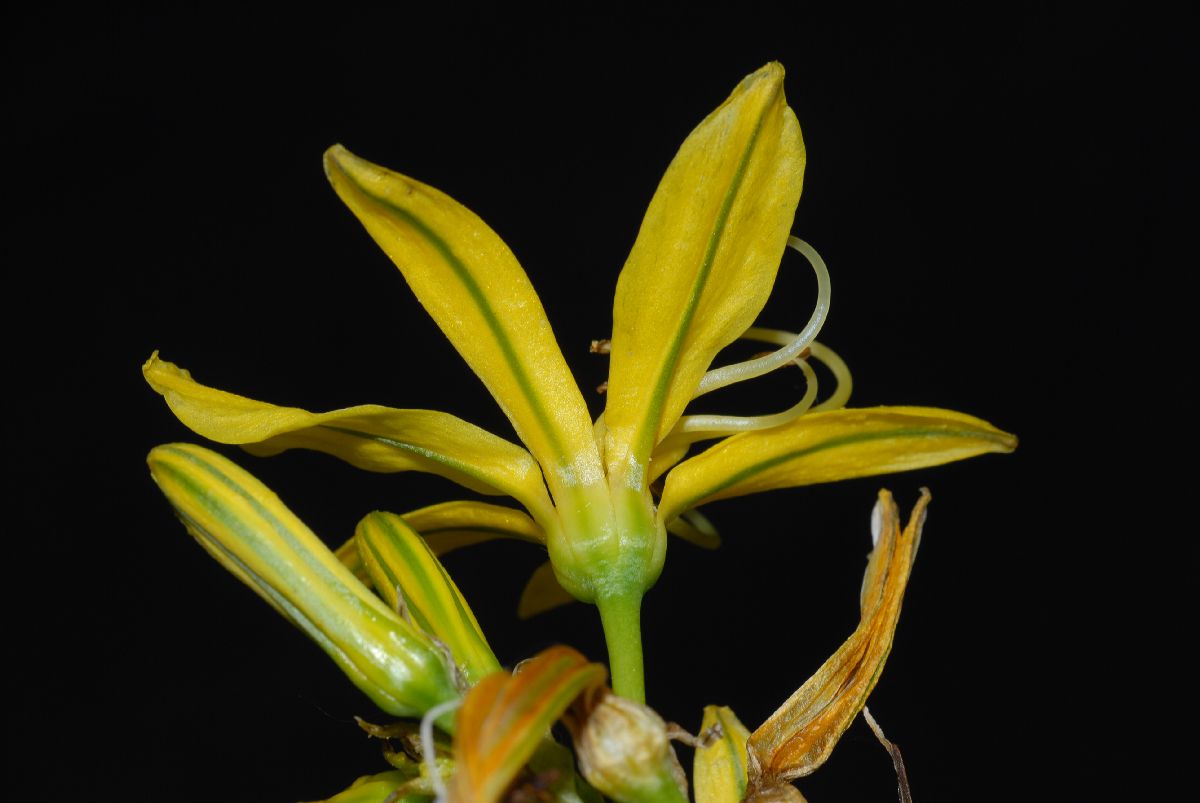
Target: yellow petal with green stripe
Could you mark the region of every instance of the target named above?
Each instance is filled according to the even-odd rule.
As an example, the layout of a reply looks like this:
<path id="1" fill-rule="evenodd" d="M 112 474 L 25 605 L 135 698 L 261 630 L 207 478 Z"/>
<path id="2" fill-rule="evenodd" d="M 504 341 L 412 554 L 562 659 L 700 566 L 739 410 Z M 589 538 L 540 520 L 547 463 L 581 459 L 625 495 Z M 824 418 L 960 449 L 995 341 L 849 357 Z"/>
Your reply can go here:
<path id="1" fill-rule="evenodd" d="M 773 62 L 744 79 L 725 102 L 700 123 L 681 146 L 656 191 L 617 285 L 605 416 L 608 432 L 605 455 L 610 474 L 646 483 L 634 467 L 645 467 L 657 442 L 666 435 L 685 408 L 717 352 L 740 336 L 753 322 L 770 293 L 788 237 L 801 191 L 805 154 L 799 126 L 783 95 L 783 67 Z"/>
<path id="2" fill-rule="evenodd" d="M 314 640 L 334 660 L 342 671 L 382 709 L 396 716 L 420 715 L 433 706 L 457 698 L 453 675 L 436 646 L 425 635 L 399 617 L 357 579 L 317 537 L 262 483 L 223 456 L 193 444 L 168 444 L 151 450 L 148 460 L 152 476 L 189 531 L 207 551 Z"/>
<path id="3" fill-rule="evenodd" d="M 862 709 L 879 678 L 892 646 L 903 597 L 919 545 L 930 495 L 924 489 L 906 527 L 901 532 L 898 511 L 890 493 L 882 490 L 871 521 L 876 544 L 869 558 L 860 596 L 861 622 L 852 635 L 747 741 L 762 776 L 752 780 L 752 785 L 768 786 L 808 775 L 824 763 L 842 735 Z"/>
<path id="4" fill-rule="evenodd" d="M 337 193 L 403 274 L 414 294 L 503 408 L 520 437 L 545 469 L 547 482 L 556 499 L 564 488 L 600 482 L 602 470 L 587 407 L 560 351 L 538 296 L 509 248 L 479 217 L 439 190 L 359 158 L 339 145 L 325 152 L 325 172 Z"/>
<path id="5" fill-rule="evenodd" d="M 653 483 L 684 459 L 696 440 L 685 435 L 669 435 L 657 444 L 652 454 L 648 476 L 649 482 Z"/>
<path id="6" fill-rule="evenodd" d="M 747 741 L 750 733 L 729 707 L 705 706 L 700 739 L 710 739 L 695 750 L 693 769 L 696 803 L 738 803 L 745 796 L 748 783 L 748 764 Z"/>
<path id="7" fill-rule="evenodd" d="M 667 476 L 659 510 L 665 522 L 704 502 L 771 490 L 909 470 L 938 465 L 991 452 L 1010 452 L 1017 446 L 1016 438 L 973 416 L 941 409 L 918 407 L 879 407 L 859 409 L 842 409 L 807 414 L 784 426 L 738 434 L 723 440 L 706 451 L 677 465 Z"/>
<path id="8" fill-rule="evenodd" d="M 384 512 L 374 512 L 365 517 L 355 530 L 358 552 L 381 596 L 394 610 L 404 606 L 416 625 L 445 643 L 471 683 L 501 668 L 488 644 L 473 613 L 453 581 L 419 534 L 399 516 Z"/>
<path id="9" fill-rule="evenodd" d="M 545 532 L 532 518 L 517 509 L 471 500 L 458 500 L 420 508 L 400 515 L 408 525 L 422 535 L 434 555 L 440 557 L 449 552 L 472 545 L 498 539 L 513 539 L 545 546 Z M 356 538 L 351 536 L 336 552 L 340 560 L 367 584 L 371 582 L 358 553 Z"/>
<path id="10" fill-rule="evenodd" d="M 436 411 L 395 409 L 376 405 L 365 405 L 319 414 L 296 408 L 268 404 L 199 384 L 186 370 L 158 358 L 156 351 L 143 367 L 143 374 L 153 389 L 162 395 L 175 415 L 194 432 L 216 442 L 240 445 L 255 455 L 273 455 L 291 448 L 305 448 L 332 454 L 360 468 L 378 472 L 421 471 L 439 474 L 480 493 L 511 495 L 536 515 L 552 515 L 539 467 L 526 450 L 454 416 Z"/>
<path id="11" fill-rule="evenodd" d="M 425 538 L 435 555 L 440 556 L 458 548 L 496 539 L 513 539 L 544 545 L 547 537 L 541 527 L 525 513 L 512 508 L 470 500 L 459 500 L 426 507 L 403 514 L 405 521 Z"/>
<path id="12" fill-rule="evenodd" d="M 520 665 L 516 674 L 497 673 L 486 678 L 469 691 L 457 715 L 454 745 L 456 771 L 450 787 L 450 800 L 462 803 L 495 803 L 546 738 L 549 729 L 575 699 L 590 689 L 604 685 L 607 673 L 602 665 L 588 662 L 586 658 L 571 648 L 559 646 L 550 648 Z"/>

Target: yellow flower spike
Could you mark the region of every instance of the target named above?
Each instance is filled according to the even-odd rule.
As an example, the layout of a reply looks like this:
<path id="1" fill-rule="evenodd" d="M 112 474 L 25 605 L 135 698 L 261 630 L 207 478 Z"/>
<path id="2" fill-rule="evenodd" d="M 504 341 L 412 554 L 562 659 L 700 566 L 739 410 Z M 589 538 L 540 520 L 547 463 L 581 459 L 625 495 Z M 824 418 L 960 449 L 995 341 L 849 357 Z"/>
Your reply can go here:
<path id="1" fill-rule="evenodd" d="M 528 278 L 505 243 L 472 212 L 434 188 L 356 157 L 338 145 L 325 152 L 325 172 L 339 196 L 401 271 L 417 298 L 499 403 L 529 452 L 444 413 L 366 406 L 319 414 L 257 402 L 201 386 L 182 370 L 151 357 L 145 375 L 183 421 L 201 434 L 263 455 L 298 447 L 322 450 L 374 471 L 424 470 L 446 476 L 476 491 L 511 495 L 532 514 L 500 525 L 450 524 L 454 512 L 429 513 L 445 525 L 438 533 L 410 519 L 434 554 L 494 537 L 513 537 L 546 545 L 553 570 L 538 569 L 523 596 L 522 611 L 544 609 L 562 600 L 557 587 L 599 607 L 615 691 L 631 700 L 644 700 L 640 613 L 641 598 L 663 570 L 668 528 L 704 546 L 716 545 L 716 533 L 682 516 L 706 501 L 766 490 L 916 468 L 1013 448 L 1016 439 L 969 415 L 917 407 L 842 410 L 851 389 L 849 370 L 836 354 L 814 340 L 829 309 L 830 281 L 821 256 L 789 232 L 801 189 L 806 156 L 799 126 L 784 98 L 782 66 L 772 63 L 748 77 L 687 137 L 658 186 L 617 286 L 612 340 L 596 348 L 612 354 L 605 412 L 593 424 Z M 806 373 L 807 394 L 785 411 L 767 416 L 682 415 L 691 398 L 781 367 L 791 361 Z M 797 334 L 751 326 L 766 302 L 787 244 L 806 257 L 817 275 L 817 301 L 808 323 Z M 777 344 L 777 351 L 733 365 L 710 366 L 718 351 L 740 337 Z M 826 364 L 836 379 L 835 392 L 819 404 L 809 358 Z M 726 440 L 685 461 L 691 443 L 722 437 Z M 356 546 L 338 550 L 347 565 L 363 571 Z"/>
<path id="2" fill-rule="evenodd" d="M 605 418 L 607 433 L 605 453 L 609 474 L 641 490 L 647 482 L 644 471 L 656 443 L 667 434 L 691 398 L 717 352 L 738 338 L 751 324 L 768 299 L 800 197 L 805 155 L 799 126 L 783 95 L 783 67 L 773 62 L 743 80 L 730 96 L 688 136 L 667 170 L 653 198 L 617 286 Z"/>
<path id="3" fill-rule="evenodd" d="M 361 159 L 338 145 L 325 152 L 325 171 L 336 192 L 401 271 L 414 294 L 499 403 L 521 438 L 542 466 L 554 499 L 562 500 L 568 488 L 602 483 L 603 473 L 586 404 L 562 356 L 538 296 L 509 248 L 481 219 L 453 199 L 434 188 Z"/>
<path id="4" fill-rule="evenodd" d="M 257 456 L 273 455 L 295 447 L 327 452 L 363 469 L 380 472 L 419 471 L 435 473 L 483 494 L 508 494 L 525 505 L 534 516 L 553 517 L 538 465 L 524 449 L 454 416 L 437 411 L 396 409 L 375 405 L 365 405 L 319 414 L 296 408 L 276 406 L 205 386 L 195 381 L 186 370 L 158 358 L 156 351 L 143 367 L 143 374 L 153 389 L 162 395 L 179 420 L 198 434 L 216 442 L 239 445 Z"/>
<path id="5" fill-rule="evenodd" d="M 747 743 L 749 732 L 729 707 L 705 706 L 701 732 L 701 744 L 695 751 L 693 766 L 695 793 L 695 803 L 739 803 L 745 796 L 748 784 L 748 772 Z"/>
<path id="6" fill-rule="evenodd" d="M 844 409 L 810 413 L 780 428 L 742 433 L 725 439 L 706 451 L 677 465 L 667 476 L 658 515 L 667 521 L 704 502 L 772 490 L 935 466 L 990 452 L 1002 453 L 1014 450 L 1016 438 L 973 416 L 946 410 L 920 407 L 879 407 L 858 409 Z"/>
<path id="7" fill-rule="evenodd" d="M 441 652 L 429 639 L 386 607 L 385 603 L 365 588 L 323 543 L 263 484 L 228 459 L 204 448 L 188 444 L 172 444 L 156 447 L 147 457 L 152 476 L 189 531 L 210 554 L 313 639 L 330 656 L 344 673 L 384 711 L 397 716 L 418 715 L 458 696 L 452 670 L 446 665 Z"/>
<path id="8" fill-rule="evenodd" d="M 461 803 L 492 803 L 499 800 L 546 738 L 550 728 L 578 696 L 604 684 L 606 672 L 602 665 L 590 663 L 579 653 L 569 647 L 552 647 L 520 665 L 515 674 L 497 673 L 486 678 L 469 691 L 458 713 L 454 747 L 456 771 L 449 786 L 449 800 Z"/>
<path id="9" fill-rule="evenodd" d="M 444 643 L 463 670 L 468 681 L 473 683 L 500 669 L 500 665 L 485 638 L 473 613 L 457 587 L 422 538 L 398 515 L 375 511 L 362 519 L 356 529 L 358 552 L 367 568 L 374 586 L 386 602 L 394 609 L 404 608 L 418 626 Z"/>
<path id="10" fill-rule="evenodd" d="M 879 677 L 891 648 L 903 597 L 921 537 L 930 495 L 924 489 L 906 527 L 901 532 L 898 511 L 889 492 L 882 490 L 872 517 L 872 535 L 876 542 L 867 564 L 860 596 L 861 622 L 853 634 L 770 718 L 751 735 L 748 742 L 751 765 L 751 788 L 763 791 L 812 773 L 827 759 L 839 739 L 864 706 Z"/>

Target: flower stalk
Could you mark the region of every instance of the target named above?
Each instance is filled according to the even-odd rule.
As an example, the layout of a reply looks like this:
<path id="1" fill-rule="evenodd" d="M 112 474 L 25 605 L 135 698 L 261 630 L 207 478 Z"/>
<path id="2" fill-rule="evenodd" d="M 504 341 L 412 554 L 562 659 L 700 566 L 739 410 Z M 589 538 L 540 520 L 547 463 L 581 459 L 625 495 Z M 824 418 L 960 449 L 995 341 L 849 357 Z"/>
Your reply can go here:
<path id="1" fill-rule="evenodd" d="M 596 600 L 608 649 L 613 688 L 617 694 L 637 702 L 646 702 L 640 612 L 643 595 L 639 592 L 628 592 L 624 594 L 601 595 Z"/>

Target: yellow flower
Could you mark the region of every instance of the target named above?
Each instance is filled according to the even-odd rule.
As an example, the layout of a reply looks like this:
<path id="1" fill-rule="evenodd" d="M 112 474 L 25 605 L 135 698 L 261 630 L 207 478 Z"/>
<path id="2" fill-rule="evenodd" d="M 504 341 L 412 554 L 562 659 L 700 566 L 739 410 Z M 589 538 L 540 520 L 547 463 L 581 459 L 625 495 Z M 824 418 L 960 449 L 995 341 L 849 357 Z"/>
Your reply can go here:
<path id="1" fill-rule="evenodd" d="M 143 372 L 183 422 L 201 435 L 266 455 L 297 447 L 326 451 L 367 470 L 435 472 L 480 493 L 512 496 L 530 515 L 505 532 L 545 543 L 553 571 L 540 571 L 529 610 L 544 606 L 558 584 L 577 599 L 597 604 L 607 636 L 615 691 L 638 701 L 643 698 L 639 613 L 641 597 L 662 572 L 667 528 L 698 541 L 713 537 L 693 509 L 708 501 L 767 490 L 930 466 L 983 453 L 1010 451 L 1016 440 L 977 417 L 919 406 L 841 410 L 849 391 L 849 373 L 834 353 L 814 340 L 828 309 L 828 273 L 812 248 L 789 236 L 806 162 L 799 126 L 784 98 L 782 66 L 773 63 L 749 76 L 688 136 L 662 179 L 617 284 L 605 411 L 593 422 L 529 279 L 506 244 L 476 215 L 440 191 L 334 147 L 325 154 L 326 172 L 336 192 L 400 269 L 413 292 L 509 417 L 524 449 L 446 413 L 365 405 L 321 414 L 266 404 L 203 386 L 183 370 L 152 355 Z M 811 385 L 804 399 L 783 414 L 753 418 L 683 414 L 689 402 L 702 394 L 797 363 Z M 789 243 L 812 262 L 821 288 L 816 311 L 798 335 L 752 327 L 770 292 L 785 248 Z M 740 337 L 781 344 L 769 356 L 712 369 L 716 354 Z M 809 356 L 831 367 L 840 387 L 824 403 L 814 405 L 815 383 Z M 454 515 L 495 516 L 492 506 L 463 501 Z M 723 437 L 713 448 L 684 461 L 691 443 Z"/>

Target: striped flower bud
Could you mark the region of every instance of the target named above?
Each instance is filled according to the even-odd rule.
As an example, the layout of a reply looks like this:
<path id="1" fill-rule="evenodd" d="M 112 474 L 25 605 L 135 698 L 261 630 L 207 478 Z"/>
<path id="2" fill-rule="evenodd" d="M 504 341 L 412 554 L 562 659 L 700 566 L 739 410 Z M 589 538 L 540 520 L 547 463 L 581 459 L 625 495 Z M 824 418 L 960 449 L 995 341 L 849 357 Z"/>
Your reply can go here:
<path id="1" fill-rule="evenodd" d="M 387 607 L 385 603 L 369 591 L 309 529 L 270 490 L 250 474 L 215 452 L 191 444 L 170 444 L 155 448 L 147 458 L 153 478 L 175 509 L 187 529 L 213 557 L 313 639 L 334 660 L 346 675 L 384 711 L 397 716 L 415 716 L 458 696 L 453 671 L 431 640 Z"/>

